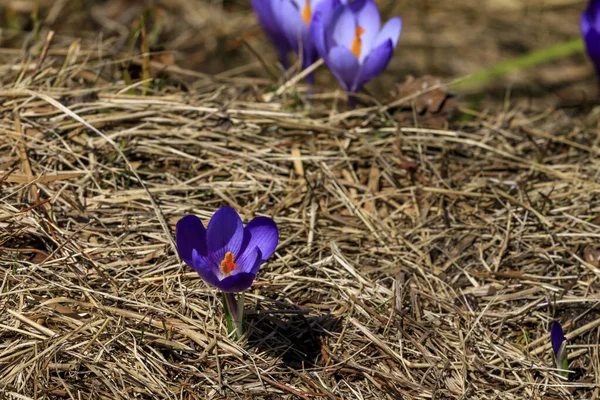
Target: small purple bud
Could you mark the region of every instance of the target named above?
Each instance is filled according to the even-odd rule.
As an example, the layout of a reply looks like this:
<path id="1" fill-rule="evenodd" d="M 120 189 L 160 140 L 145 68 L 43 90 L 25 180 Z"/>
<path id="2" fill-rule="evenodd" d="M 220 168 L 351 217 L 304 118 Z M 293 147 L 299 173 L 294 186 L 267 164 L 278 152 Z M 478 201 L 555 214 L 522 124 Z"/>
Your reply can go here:
<path id="1" fill-rule="evenodd" d="M 557 322 L 553 322 L 551 328 L 551 335 L 550 333 L 551 338 L 552 346 L 555 357 L 558 355 L 562 346 L 564 341 L 566 340 L 563 331 L 562 326 Z"/>
<path id="2" fill-rule="evenodd" d="M 555 365 L 557 370 L 559 370 L 559 374 L 568 379 L 568 372 L 567 341 L 564 335 L 561 325 L 557 322 L 553 322 L 551 329 L 551 341 L 553 350 Z"/>

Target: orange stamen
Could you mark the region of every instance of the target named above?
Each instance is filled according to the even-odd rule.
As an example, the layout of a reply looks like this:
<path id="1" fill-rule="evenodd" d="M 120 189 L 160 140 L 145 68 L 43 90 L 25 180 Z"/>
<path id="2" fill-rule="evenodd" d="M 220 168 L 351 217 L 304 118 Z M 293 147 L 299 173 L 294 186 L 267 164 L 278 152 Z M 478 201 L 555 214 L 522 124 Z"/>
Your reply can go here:
<path id="1" fill-rule="evenodd" d="M 232 253 L 228 252 L 227 252 L 224 257 L 224 258 L 221 263 L 221 270 L 223 274 L 227 276 L 228 275 L 237 268 L 237 264 L 235 264 L 234 259 L 235 261 L 235 257 Z"/>
<path id="2" fill-rule="evenodd" d="M 362 41 L 360 37 L 366 31 L 363 27 L 359 26 L 358 26 L 355 31 L 355 37 L 353 40 L 351 47 L 351 52 L 357 57 L 355 58 L 360 58 L 361 51 L 362 47 Z"/>
<path id="3" fill-rule="evenodd" d="M 305 5 L 302 11 L 302 17 L 306 25 L 309 25 L 312 15 L 312 10 L 310 4 L 310 0 L 305 0 Z"/>

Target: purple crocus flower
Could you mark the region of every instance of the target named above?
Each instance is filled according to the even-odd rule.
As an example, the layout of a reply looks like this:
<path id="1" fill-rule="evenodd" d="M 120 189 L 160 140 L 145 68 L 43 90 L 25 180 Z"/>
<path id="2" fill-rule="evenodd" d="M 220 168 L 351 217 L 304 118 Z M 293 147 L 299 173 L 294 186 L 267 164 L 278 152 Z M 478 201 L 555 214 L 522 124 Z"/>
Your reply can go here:
<path id="1" fill-rule="evenodd" d="M 588 53 L 598 72 L 600 75 L 600 0 L 591 0 L 588 6 L 581 16 L 581 26 L 582 34 Z"/>
<path id="2" fill-rule="evenodd" d="M 199 218 L 193 215 L 186 216 L 179 220 L 176 226 L 176 238 L 179 255 L 190 267 L 196 271 L 205 282 L 227 293 L 233 293 L 242 292 L 250 287 L 255 278 L 262 263 L 272 255 L 278 245 L 278 227 L 272 219 L 265 217 L 258 217 L 251 220 L 244 228 L 241 219 L 235 210 L 229 207 L 223 207 L 216 212 L 211 219 L 206 230 Z"/>
<path id="3" fill-rule="evenodd" d="M 378 76 L 388 65 L 398 41 L 402 26 L 401 17 L 393 17 L 381 28 L 380 14 L 376 4 L 373 0 L 356 0 L 348 4 L 344 4 L 339 0 L 324 0 L 315 10 L 311 29 L 311 33 L 315 48 L 346 91 L 353 93 L 357 92 L 363 85 Z"/>
<path id="4" fill-rule="evenodd" d="M 288 54 L 292 49 L 285 35 L 281 24 L 274 11 L 280 0 L 250 0 L 251 4 L 263 29 L 277 50 L 279 61 L 286 70 L 288 68 L 287 57 Z"/>
<path id="5" fill-rule="evenodd" d="M 284 34 L 289 44 L 293 50 L 302 60 L 302 67 L 306 68 L 318 60 L 319 54 L 313 44 L 311 32 L 311 26 L 313 22 L 313 11 L 327 0 L 274 0 L 274 13 L 280 24 Z M 310 75 L 307 80 L 312 81 L 312 77 Z M 341 0 L 345 2 L 348 0 Z"/>

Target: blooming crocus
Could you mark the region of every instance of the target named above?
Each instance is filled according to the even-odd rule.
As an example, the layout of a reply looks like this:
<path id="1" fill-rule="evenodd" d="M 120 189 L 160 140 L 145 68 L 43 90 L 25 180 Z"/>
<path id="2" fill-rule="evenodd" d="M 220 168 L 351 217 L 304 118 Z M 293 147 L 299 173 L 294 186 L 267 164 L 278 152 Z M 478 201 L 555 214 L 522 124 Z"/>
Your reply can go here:
<path id="1" fill-rule="evenodd" d="M 179 220 L 176 226 L 176 234 L 177 248 L 180 256 L 186 264 L 196 271 L 206 283 L 219 289 L 226 293 L 233 293 L 242 292 L 250 287 L 255 278 L 262 263 L 274 253 L 278 242 L 278 230 L 274 221 L 266 217 L 258 217 L 253 219 L 244 227 L 241 219 L 235 210 L 229 207 L 224 207 L 215 212 L 206 230 L 198 217 L 191 215 L 186 216 Z"/>
<path id="2" fill-rule="evenodd" d="M 585 43 L 588 54 L 600 75 L 600 0 L 591 0 L 588 6 L 581 16 L 581 27 L 583 39 Z"/>
<path id="3" fill-rule="evenodd" d="M 355 93 L 366 83 L 378 76 L 388 65 L 398 41 L 402 26 L 401 17 L 393 17 L 381 28 L 380 14 L 376 4 L 373 0 L 356 0 L 346 5 L 337 0 L 325 0 L 316 8 L 312 23 L 311 32 L 314 45 L 319 54 L 345 90 L 351 93 Z"/>
<path id="4" fill-rule="evenodd" d="M 251 0 L 251 4 L 263 29 L 275 47 L 278 53 L 278 57 L 279 61 L 286 70 L 288 66 L 287 59 L 287 55 L 292 49 L 287 39 L 284 34 L 280 20 L 276 16 L 274 10 L 280 0 Z"/>
<path id="5" fill-rule="evenodd" d="M 557 322 L 553 322 L 551 328 L 551 332 L 550 334 L 553 352 L 556 368 L 561 371 L 561 375 L 566 376 L 568 368 L 568 363 L 566 347 L 567 342 L 563 332 L 562 326 Z"/>
<path id="6" fill-rule="evenodd" d="M 311 33 L 311 26 L 313 22 L 313 13 L 325 0 L 274 0 L 274 13 L 279 21 L 285 36 L 289 44 L 293 50 L 302 60 L 302 67 L 306 68 L 318 60 L 319 54 L 313 45 L 313 41 Z M 309 76 L 307 81 L 312 82 L 312 76 Z"/>

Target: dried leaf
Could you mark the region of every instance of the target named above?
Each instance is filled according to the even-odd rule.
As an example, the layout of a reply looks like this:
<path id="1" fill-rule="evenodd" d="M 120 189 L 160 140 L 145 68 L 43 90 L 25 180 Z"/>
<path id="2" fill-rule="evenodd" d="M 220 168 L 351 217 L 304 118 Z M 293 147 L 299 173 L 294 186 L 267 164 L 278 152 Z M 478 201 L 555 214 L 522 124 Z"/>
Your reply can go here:
<path id="1" fill-rule="evenodd" d="M 419 125 L 437 128 L 443 127 L 446 123 L 456 112 L 458 108 L 456 99 L 454 95 L 450 93 L 446 85 L 442 83 L 441 79 L 430 76 L 424 76 L 420 78 L 415 78 L 409 75 L 403 83 L 397 84 L 390 94 L 396 101 L 392 100 L 391 103 L 398 105 L 397 112 L 395 116 L 396 120 L 401 123 L 412 123 L 416 121 Z"/>

